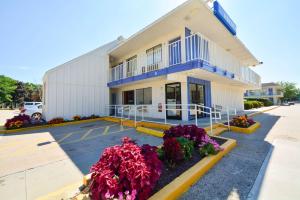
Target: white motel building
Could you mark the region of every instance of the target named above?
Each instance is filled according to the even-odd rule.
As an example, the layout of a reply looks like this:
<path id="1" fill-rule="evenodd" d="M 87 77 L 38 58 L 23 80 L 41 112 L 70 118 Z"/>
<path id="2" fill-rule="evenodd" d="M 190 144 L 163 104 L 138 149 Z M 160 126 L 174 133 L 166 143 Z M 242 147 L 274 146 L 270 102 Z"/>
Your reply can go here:
<path id="1" fill-rule="evenodd" d="M 217 105 L 219 109 L 232 108 L 238 110 L 244 110 L 243 98 L 246 91 L 261 88 L 261 78 L 251 68 L 262 63 L 247 49 L 245 44 L 236 36 L 236 25 L 217 1 L 188 0 L 127 39 L 120 37 L 116 40 L 54 68 L 46 72 L 43 78 L 44 96 L 43 113 L 47 121 L 58 116 L 69 119 L 75 115 L 88 116 L 94 114 L 102 116 L 112 115 L 119 116 L 132 116 L 152 119 L 177 120 L 187 121 L 192 118 L 198 118 L 205 117 L 205 109 L 216 108 Z"/>

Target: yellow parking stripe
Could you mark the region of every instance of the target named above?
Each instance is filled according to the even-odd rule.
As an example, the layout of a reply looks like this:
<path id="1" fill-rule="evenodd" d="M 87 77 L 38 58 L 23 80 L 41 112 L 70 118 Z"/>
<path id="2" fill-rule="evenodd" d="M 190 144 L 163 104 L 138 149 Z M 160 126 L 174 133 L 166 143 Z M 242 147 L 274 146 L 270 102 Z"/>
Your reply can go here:
<path id="1" fill-rule="evenodd" d="M 106 135 L 108 132 L 110 128 L 110 126 L 107 126 L 103 132 L 102 135 Z"/>
<path id="2" fill-rule="evenodd" d="M 80 139 L 80 140 L 84 140 L 94 129 L 91 129 L 87 131 Z"/>
<path id="3" fill-rule="evenodd" d="M 72 133 L 69 133 L 62 138 L 57 141 L 57 143 L 60 143 L 74 134 L 74 132 L 70 132 Z"/>
<path id="4" fill-rule="evenodd" d="M 77 139 L 79 140 L 75 140 L 67 142 L 61 143 L 61 145 L 69 144 L 76 143 L 81 141 L 83 140 Z M 86 138 L 86 140 L 88 140 L 96 138 L 103 136 L 106 136 L 104 135 L 100 134 L 102 135 L 97 135 Z M 127 129 L 122 130 L 113 132 L 109 133 L 111 134 L 118 133 L 124 131 L 130 130 L 134 128 L 129 128 Z"/>

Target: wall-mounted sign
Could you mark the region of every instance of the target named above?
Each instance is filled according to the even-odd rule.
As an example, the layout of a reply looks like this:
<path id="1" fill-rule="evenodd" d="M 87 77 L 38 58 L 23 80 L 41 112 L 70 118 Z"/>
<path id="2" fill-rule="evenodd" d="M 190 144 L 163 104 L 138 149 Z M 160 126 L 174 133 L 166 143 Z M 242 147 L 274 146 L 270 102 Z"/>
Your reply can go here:
<path id="1" fill-rule="evenodd" d="M 236 25 L 226 12 L 219 3 L 218 1 L 214 1 L 213 7 L 214 9 L 214 14 L 220 21 L 229 31 L 232 35 L 236 35 Z"/>

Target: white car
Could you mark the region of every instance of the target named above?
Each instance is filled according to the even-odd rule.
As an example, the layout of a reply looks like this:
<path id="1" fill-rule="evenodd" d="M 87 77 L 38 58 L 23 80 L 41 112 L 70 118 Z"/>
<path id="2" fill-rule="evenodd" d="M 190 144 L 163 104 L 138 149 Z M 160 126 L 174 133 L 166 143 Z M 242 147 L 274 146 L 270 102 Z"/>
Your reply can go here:
<path id="1" fill-rule="evenodd" d="M 24 106 L 22 110 L 20 111 L 23 113 L 30 116 L 32 119 L 39 120 L 42 118 L 42 102 L 24 102 Z"/>

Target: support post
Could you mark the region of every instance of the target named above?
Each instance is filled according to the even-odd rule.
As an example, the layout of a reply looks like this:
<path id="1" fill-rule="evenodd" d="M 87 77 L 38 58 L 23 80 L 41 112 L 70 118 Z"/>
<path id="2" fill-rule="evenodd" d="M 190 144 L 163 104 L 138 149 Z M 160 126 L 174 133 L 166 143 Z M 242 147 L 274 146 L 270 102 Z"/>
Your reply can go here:
<path id="1" fill-rule="evenodd" d="M 229 111 L 229 107 L 227 107 L 227 121 L 228 125 L 227 123 L 228 127 L 228 130 L 230 130 L 230 120 Z"/>
<path id="2" fill-rule="evenodd" d="M 209 108 L 210 118 L 210 124 L 211 136 L 213 133 L 212 120 L 212 108 Z"/>
<path id="3" fill-rule="evenodd" d="M 167 105 L 166 103 L 164 107 L 165 109 L 165 113 L 164 117 L 165 121 L 165 124 L 167 124 Z"/>

